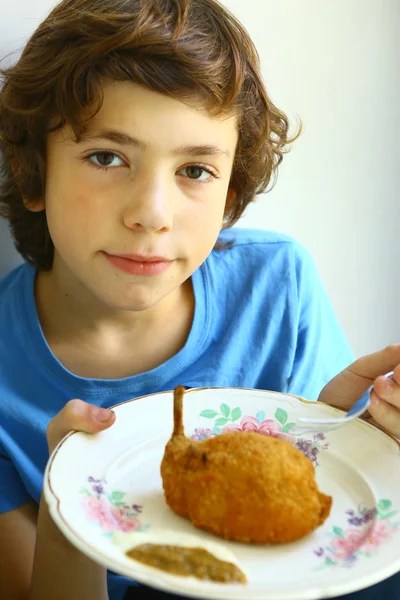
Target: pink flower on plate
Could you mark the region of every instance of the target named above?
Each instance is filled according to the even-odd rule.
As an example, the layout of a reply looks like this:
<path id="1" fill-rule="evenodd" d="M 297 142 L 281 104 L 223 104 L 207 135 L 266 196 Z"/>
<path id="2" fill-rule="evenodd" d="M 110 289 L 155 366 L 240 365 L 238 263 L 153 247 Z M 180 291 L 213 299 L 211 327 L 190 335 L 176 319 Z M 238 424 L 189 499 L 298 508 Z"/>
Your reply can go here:
<path id="1" fill-rule="evenodd" d="M 345 560 L 349 558 L 358 550 L 359 550 L 364 541 L 365 537 L 365 533 L 359 530 L 353 529 L 348 529 L 345 533 L 343 537 L 338 536 L 333 538 L 331 541 L 331 545 L 334 550 L 334 558 L 338 560 Z"/>
<path id="2" fill-rule="evenodd" d="M 392 531 L 391 525 L 386 521 L 382 520 L 378 520 L 371 529 L 369 534 L 362 545 L 362 552 L 369 553 L 375 550 L 386 540 L 390 539 Z"/>
<path id="3" fill-rule="evenodd" d="M 117 524 L 117 529 L 124 532 L 130 532 L 138 530 L 141 528 L 140 520 L 134 517 L 127 517 L 124 510 L 116 507 L 112 507 L 111 512 Z"/>
<path id="4" fill-rule="evenodd" d="M 240 424 L 231 424 L 227 425 L 223 428 L 223 432 L 246 431 L 259 433 L 263 435 L 284 439 L 290 442 L 294 439 L 289 433 L 281 433 L 282 426 L 277 420 L 267 419 L 259 423 L 255 417 L 249 416 L 244 416 Z"/>
<path id="5" fill-rule="evenodd" d="M 88 520 L 97 522 L 102 530 L 106 532 L 111 532 L 118 529 L 118 522 L 112 513 L 109 502 L 104 498 L 98 498 L 95 496 L 85 496 L 82 500 L 85 511 L 85 515 Z"/>
<path id="6" fill-rule="evenodd" d="M 130 532 L 141 529 L 140 520 L 134 517 L 127 517 L 125 513 L 124 509 L 113 506 L 104 498 L 98 498 L 95 496 L 85 496 L 82 500 L 85 512 L 85 515 L 88 520 L 96 522 L 104 532 L 109 533 L 116 531 Z"/>

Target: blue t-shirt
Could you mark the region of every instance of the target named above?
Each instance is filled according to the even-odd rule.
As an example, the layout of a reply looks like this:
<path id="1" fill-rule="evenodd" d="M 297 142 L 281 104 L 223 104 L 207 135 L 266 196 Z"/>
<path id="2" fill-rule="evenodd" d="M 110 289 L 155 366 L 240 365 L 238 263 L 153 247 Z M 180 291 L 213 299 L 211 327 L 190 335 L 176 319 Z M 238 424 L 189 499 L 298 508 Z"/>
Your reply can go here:
<path id="1" fill-rule="evenodd" d="M 41 495 L 44 471 L 48 457 L 46 430 L 48 423 L 70 399 L 78 397 L 97 406 L 108 407 L 131 398 L 174 388 L 178 384 L 190 387 L 229 386 L 283 391 L 316 400 L 325 383 L 352 362 L 353 358 L 309 254 L 290 237 L 265 231 L 234 229 L 221 232 L 221 241 L 233 241 L 230 248 L 213 251 L 192 277 L 195 300 L 194 320 L 186 344 L 175 356 L 151 371 L 118 380 L 87 379 L 74 375 L 59 362 L 48 346 L 39 322 L 34 297 L 35 269 L 25 263 L 0 280 L 0 512 L 11 510 L 33 498 L 38 504 Z M 130 580 L 109 573 L 109 600 L 121 600 Z"/>

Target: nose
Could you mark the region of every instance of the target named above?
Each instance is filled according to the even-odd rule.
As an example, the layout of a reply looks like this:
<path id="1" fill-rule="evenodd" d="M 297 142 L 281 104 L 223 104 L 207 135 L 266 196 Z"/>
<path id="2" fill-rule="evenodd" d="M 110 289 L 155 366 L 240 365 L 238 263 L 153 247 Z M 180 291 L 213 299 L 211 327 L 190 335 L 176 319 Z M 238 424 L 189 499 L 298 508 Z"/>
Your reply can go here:
<path id="1" fill-rule="evenodd" d="M 134 231 L 150 233 L 171 231 L 173 224 L 173 206 L 172 187 L 167 180 L 167 177 L 162 174 L 150 173 L 136 176 L 135 181 L 130 193 L 129 202 L 124 211 L 123 219 L 125 227 Z"/>

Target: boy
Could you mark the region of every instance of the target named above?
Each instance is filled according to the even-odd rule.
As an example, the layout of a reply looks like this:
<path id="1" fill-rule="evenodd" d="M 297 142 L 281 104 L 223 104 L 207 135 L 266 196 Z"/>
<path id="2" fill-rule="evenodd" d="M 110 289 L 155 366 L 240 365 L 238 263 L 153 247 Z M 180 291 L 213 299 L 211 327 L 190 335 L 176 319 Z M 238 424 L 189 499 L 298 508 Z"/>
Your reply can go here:
<path id="1" fill-rule="evenodd" d="M 12 272 L 0 284 L 0 482 L 0 540 L 2 555 L 0 578 L 5 598 L 121 600 L 134 583 L 106 571 L 72 548 L 53 524 L 41 495 L 43 474 L 49 452 L 71 428 L 93 433 L 112 425 L 115 416 L 107 407 L 136 396 L 172 388 L 177 384 L 250 387 L 286 391 L 316 399 L 327 382 L 351 362 L 351 355 L 308 254 L 290 238 L 266 232 L 229 230 L 256 195 L 267 188 L 289 142 L 287 117 L 272 104 L 261 82 L 256 51 L 241 25 L 213 0 L 63 0 L 32 36 L 17 64 L 6 72 L 0 98 L 0 135 L 5 177 L 0 194 L 3 215 L 9 219 L 17 246 L 28 263 Z M 329 385 L 319 399 L 351 405 L 375 379 L 400 363 L 398 346 L 357 363 Z"/>

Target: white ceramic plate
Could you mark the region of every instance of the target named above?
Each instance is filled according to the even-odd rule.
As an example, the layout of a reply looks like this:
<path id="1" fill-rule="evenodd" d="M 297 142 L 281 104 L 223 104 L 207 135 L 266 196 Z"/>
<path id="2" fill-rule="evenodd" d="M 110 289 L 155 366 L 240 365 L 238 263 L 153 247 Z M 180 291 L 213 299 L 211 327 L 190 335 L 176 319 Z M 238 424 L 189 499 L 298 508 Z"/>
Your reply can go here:
<path id="1" fill-rule="evenodd" d="M 226 542 L 194 528 L 190 522 L 175 515 L 166 504 L 163 497 L 160 466 L 165 446 L 171 434 L 173 421 L 172 392 L 165 392 L 129 401 L 114 407 L 117 417 L 115 424 L 108 430 L 94 436 L 78 433 L 70 433 L 54 451 L 45 472 L 44 493 L 52 516 L 63 533 L 80 551 L 113 571 L 164 591 L 199 598 L 239 600 L 309 600 L 345 594 L 377 583 L 400 569 L 400 451 L 398 442 L 365 422 L 356 420 L 324 436 L 320 434 L 301 436 L 293 442 L 313 459 L 316 469 L 316 478 L 320 489 L 333 497 L 332 513 L 324 525 L 301 541 L 281 546 L 255 546 Z M 341 411 L 292 396 L 272 392 L 231 388 L 190 389 L 184 396 L 184 421 L 186 435 L 201 438 L 220 434 L 224 427 L 255 430 L 264 435 L 290 433 L 290 424 L 299 416 L 337 416 Z M 115 542 L 115 533 L 139 531 L 155 532 L 164 529 L 195 535 L 205 542 L 217 542 L 235 554 L 248 577 L 247 586 L 205 583 L 193 578 L 181 578 L 145 566 L 128 558 Z"/>

